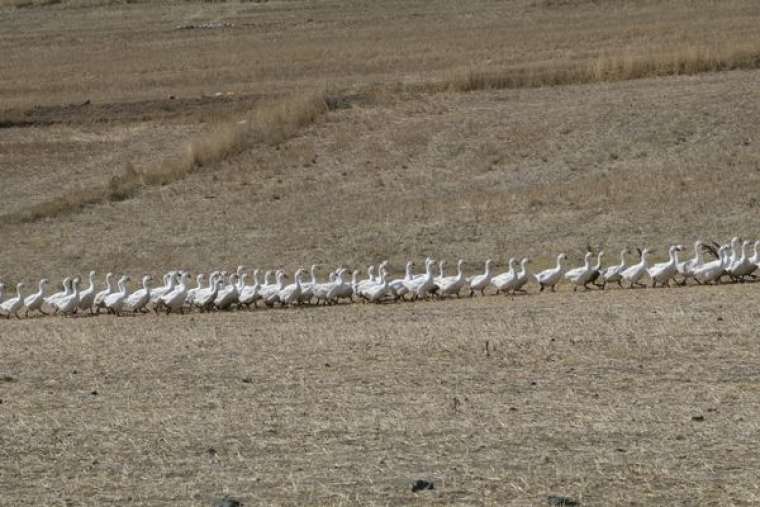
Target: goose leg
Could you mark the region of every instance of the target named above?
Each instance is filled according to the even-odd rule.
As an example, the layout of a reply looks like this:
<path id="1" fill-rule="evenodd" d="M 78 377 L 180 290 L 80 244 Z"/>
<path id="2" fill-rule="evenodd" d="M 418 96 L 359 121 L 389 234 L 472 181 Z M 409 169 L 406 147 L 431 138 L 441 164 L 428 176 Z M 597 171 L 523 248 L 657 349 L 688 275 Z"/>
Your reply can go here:
<path id="1" fill-rule="evenodd" d="M 539 284 L 540 286 L 539 292 L 543 292 L 544 288 L 544 285 L 543 284 Z"/>

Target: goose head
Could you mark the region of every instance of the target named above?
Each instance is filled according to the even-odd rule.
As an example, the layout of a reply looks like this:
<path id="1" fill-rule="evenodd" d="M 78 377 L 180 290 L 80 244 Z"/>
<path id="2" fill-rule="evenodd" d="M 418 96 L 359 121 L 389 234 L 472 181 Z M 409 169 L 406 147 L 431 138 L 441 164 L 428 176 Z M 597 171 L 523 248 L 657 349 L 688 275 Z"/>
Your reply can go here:
<path id="1" fill-rule="evenodd" d="M 238 276 L 239 277 L 242 275 L 246 268 L 242 265 L 239 265 L 237 268 L 236 273 Z"/>
<path id="2" fill-rule="evenodd" d="M 586 253 L 584 257 L 584 264 L 587 269 L 589 268 L 591 263 L 591 259 L 593 255 L 593 253 L 589 251 L 589 252 Z"/>
<path id="3" fill-rule="evenodd" d="M 49 283 L 48 279 L 43 278 L 43 279 L 40 280 L 38 284 L 38 288 L 42 293 L 46 289 Z"/>
<path id="4" fill-rule="evenodd" d="M 516 262 L 515 258 L 509 258 L 508 260 L 508 264 L 509 270 L 510 272 L 514 271 Z"/>
<path id="5" fill-rule="evenodd" d="M 152 280 L 152 276 L 148 275 L 144 275 L 142 279 L 142 284 L 145 289 L 148 289 L 149 282 L 153 281 Z"/>

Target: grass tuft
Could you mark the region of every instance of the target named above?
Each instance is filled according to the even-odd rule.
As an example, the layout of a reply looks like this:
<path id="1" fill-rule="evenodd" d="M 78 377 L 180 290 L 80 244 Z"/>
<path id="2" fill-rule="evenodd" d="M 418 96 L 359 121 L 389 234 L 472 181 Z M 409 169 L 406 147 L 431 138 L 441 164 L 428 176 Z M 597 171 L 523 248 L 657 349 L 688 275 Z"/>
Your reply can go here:
<path id="1" fill-rule="evenodd" d="M 593 59 L 570 63 L 559 63 L 553 61 L 501 69 L 485 69 L 471 68 L 455 71 L 449 78 L 442 81 L 417 85 L 425 91 L 451 91 L 466 92 L 479 90 L 524 88 L 620 81 L 657 77 L 698 74 L 698 73 L 760 68 L 760 43 L 737 46 L 727 43 L 716 47 L 701 47 L 689 46 L 667 51 L 644 53 L 626 52 L 599 56 Z"/>
<path id="2" fill-rule="evenodd" d="M 183 147 L 154 166 L 139 171 L 129 162 L 121 174 L 111 177 L 107 184 L 99 187 L 75 190 L 3 217 L 5 223 L 19 223 L 32 222 L 74 211 L 86 206 L 106 202 L 118 202 L 134 197 L 142 187 L 168 184 L 181 179 L 201 168 L 212 166 L 257 144 L 277 145 L 294 136 L 302 129 L 313 123 L 329 110 L 325 94 L 313 93 L 272 100 L 258 107 L 242 120 L 230 120 L 214 125 L 204 134 L 192 140 Z"/>

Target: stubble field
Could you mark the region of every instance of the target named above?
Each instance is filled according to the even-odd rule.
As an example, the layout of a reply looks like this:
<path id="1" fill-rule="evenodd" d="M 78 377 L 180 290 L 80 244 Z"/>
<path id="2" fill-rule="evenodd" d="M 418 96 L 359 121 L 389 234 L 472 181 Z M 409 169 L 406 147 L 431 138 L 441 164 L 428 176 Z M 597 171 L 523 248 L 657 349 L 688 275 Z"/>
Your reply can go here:
<path id="1" fill-rule="evenodd" d="M 20 2 L 0 0 L 0 278 L 8 285 L 95 271 L 160 274 L 169 269 L 295 268 L 319 262 L 323 276 L 340 263 L 360 269 L 385 258 L 397 272 L 408 258 L 463 258 L 471 274 L 490 256 L 502 271 L 507 257 L 529 255 L 541 269 L 563 250 L 579 265 L 586 248 L 605 249 L 611 264 L 622 247 L 651 246 L 662 259 L 669 244 L 757 236 L 760 98 L 760 12 L 753 2 L 262 2 Z M 536 294 L 401 304 L 363 305 L 172 316 L 45 318 L 0 322 L 0 504 L 87 505 L 91 504 L 206 505 L 228 493 L 250 504 L 545 504 L 548 495 L 566 495 L 586 505 L 633 504 L 737 505 L 760 502 L 754 482 L 758 429 L 757 284 L 733 284 L 716 287 Z M 412 494 L 409 484 L 416 479 L 433 480 L 436 490 Z"/>

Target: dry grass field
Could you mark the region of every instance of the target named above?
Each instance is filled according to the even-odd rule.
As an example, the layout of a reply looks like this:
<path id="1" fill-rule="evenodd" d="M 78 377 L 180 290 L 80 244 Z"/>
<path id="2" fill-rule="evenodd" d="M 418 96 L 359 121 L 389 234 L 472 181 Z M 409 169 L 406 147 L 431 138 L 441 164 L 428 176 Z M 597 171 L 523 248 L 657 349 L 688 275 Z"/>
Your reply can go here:
<path id="1" fill-rule="evenodd" d="M 237 266 L 295 268 L 317 262 L 330 269 L 340 263 L 359 268 L 386 258 L 398 272 L 407 258 L 463 258 L 472 273 L 490 256 L 502 270 L 507 257 L 529 255 L 541 269 L 563 250 L 578 264 L 587 248 L 608 250 L 610 262 L 622 247 L 652 246 L 663 259 L 668 244 L 742 236 L 755 239 L 760 198 L 760 9 L 754 1 L 477 0 L 196 2 L 192 1 L 0 0 L 0 278 L 8 285 L 90 271 L 158 274 L 177 267 L 195 272 Z M 0 505 L 207 505 L 227 493 L 249 504 L 547 504 L 547 495 L 567 495 L 585 505 L 746 505 L 760 503 L 756 482 L 760 376 L 756 342 L 756 284 L 660 290 L 570 292 L 391 305 L 364 305 L 166 317 L 0 320 Z M 435 491 L 410 492 L 414 479 L 434 480 Z"/>

